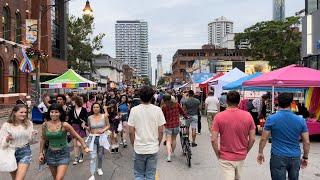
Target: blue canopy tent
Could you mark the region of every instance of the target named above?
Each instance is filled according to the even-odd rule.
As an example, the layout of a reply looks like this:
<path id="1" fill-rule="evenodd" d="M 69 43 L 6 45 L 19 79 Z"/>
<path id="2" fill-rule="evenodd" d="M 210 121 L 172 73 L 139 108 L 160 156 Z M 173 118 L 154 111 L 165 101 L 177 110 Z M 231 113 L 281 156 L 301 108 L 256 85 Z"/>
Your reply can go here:
<path id="1" fill-rule="evenodd" d="M 259 72 L 257 72 L 257 73 L 246 76 L 228 84 L 224 86 L 223 85 L 223 90 L 238 90 L 255 91 L 272 91 L 272 87 L 248 87 L 242 86 L 243 82 L 250 80 L 259 76 L 263 74 Z M 277 92 L 302 92 L 306 89 L 302 88 L 275 88 L 274 90 Z"/>

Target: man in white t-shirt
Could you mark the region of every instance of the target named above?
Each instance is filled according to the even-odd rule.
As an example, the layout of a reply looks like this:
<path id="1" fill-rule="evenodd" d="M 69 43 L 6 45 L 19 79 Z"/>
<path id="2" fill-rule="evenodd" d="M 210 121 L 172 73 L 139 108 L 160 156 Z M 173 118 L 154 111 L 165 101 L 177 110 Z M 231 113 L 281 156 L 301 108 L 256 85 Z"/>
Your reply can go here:
<path id="1" fill-rule="evenodd" d="M 208 96 L 205 100 L 205 108 L 207 112 L 207 119 L 209 131 L 210 133 L 211 131 L 210 127 L 211 129 L 213 119 L 218 112 L 219 112 L 220 106 L 218 98 L 214 96 L 214 92 L 209 92 Z"/>
<path id="2" fill-rule="evenodd" d="M 150 103 L 153 96 L 154 92 L 152 88 L 148 86 L 143 86 L 140 91 L 141 104 L 132 108 L 128 120 L 130 140 L 134 148 L 135 153 L 134 156 L 134 175 L 136 180 L 145 179 L 152 180 L 156 179 L 155 178 L 157 159 L 157 155 L 161 141 L 163 137 L 164 126 L 165 122 L 165 118 L 161 108 L 154 105 Z"/>

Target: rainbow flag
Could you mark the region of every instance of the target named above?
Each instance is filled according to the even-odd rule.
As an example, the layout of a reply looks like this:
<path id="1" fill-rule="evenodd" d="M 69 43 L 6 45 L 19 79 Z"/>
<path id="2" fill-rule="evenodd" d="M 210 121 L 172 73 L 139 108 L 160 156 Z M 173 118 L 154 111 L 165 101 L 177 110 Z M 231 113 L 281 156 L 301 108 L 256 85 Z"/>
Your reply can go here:
<path id="1" fill-rule="evenodd" d="M 20 64 L 19 69 L 23 72 L 29 73 L 33 71 L 35 68 L 35 66 L 33 62 L 28 58 L 24 49 L 22 47 L 22 52 L 23 58 Z"/>
<path id="2" fill-rule="evenodd" d="M 305 105 L 308 110 L 310 113 L 314 113 L 317 119 L 320 119 L 320 88 L 316 87 L 310 87 L 312 88 L 308 88 L 305 95 Z"/>

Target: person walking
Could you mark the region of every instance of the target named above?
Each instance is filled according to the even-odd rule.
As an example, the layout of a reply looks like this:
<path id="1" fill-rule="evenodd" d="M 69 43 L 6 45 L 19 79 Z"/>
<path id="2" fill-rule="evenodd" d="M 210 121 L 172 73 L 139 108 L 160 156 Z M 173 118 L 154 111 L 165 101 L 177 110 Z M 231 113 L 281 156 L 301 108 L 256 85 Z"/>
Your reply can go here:
<path id="1" fill-rule="evenodd" d="M 118 128 L 121 120 L 119 114 L 118 110 L 117 101 L 113 99 L 111 99 L 109 103 L 108 102 L 109 106 L 107 109 L 107 112 L 109 117 L 110 129 L 111 133 L 110 137 L 111 143 L 111 153 L 119 153 L 119 149 L 118 136 L 119 133 Z"/>
<path id="2" fill-rule="evenodd" d="M 42 119 L 45 120 L 48 110 L 49 106 L 50 106 L 49 102 L 50 100 L 50 96 L 47 94 L 45 94 L 44 96 L 43 94 L 42 101 L 38 106 L 38 108 L 42 115 Z"/>
<path id="3" fill-rule="evenodd" d="M 188 134 L 191 126 L 192 134 L 192 141 L 191 145 L 192 147 L 196 147 L 198 145 L 195 143 L 196 137 L 196 132 L 198 125 L 198 112 L 200 108 L 201 104 L 199 100 L 195 98 L 194 97 L 194 92 L 193 90 L 189 90 L 188 94 L 188 98 L 183 102 L 183 106 L 185 109 L 187 113 L 190 118 L 186 120 L 186 126 L 189 127 Z"/>
<path id="4" fill-rule="evenodd" d="M 122 127 L 123 127 L 123 131 L 121 131 L 122 142 L 121 142 L 125 148 L 127 147 L 127 143 L 126 141 L 129 130 L 128 127 L 128 117 L 130 109 L 130 107 L 128 102 L 128 98 L 125 94 L 123 95 L 122 95 L 120 99 L 121 101 L 119 105 L 118 106 L 119 111 L 121 119 Z"/>
<path id="5" fill-rule="evenodd" d="M 163 137 L 164 126 L 165 122 L 165 118 L 161 108 L 154 105 L 150 103 L 154 93 L 152 88 L 148 86 L 142 86 L 140 92 L 141 104 L 132 108 L 129 117 L 128 121 L 129 129 L 129 134 L 131 143 L 134 147 L 134 172 L 135 180 L 154 180 L 155 178 L 157 162 L 157 155 L 161 141 Z"/>
<path id="6" fill-rule="evenodd" d="M 270 168 L 271 176 L 272 180 L 285 180 L 288 172 L 288 180 L 299 180 L 299 172 L 300 168 L 306 168 L 308 164 L 308 158 L 310 147 L 309 135 L 307 127 L 306 122 L 303 118 L 296 115 L 291 111 L 290 106 L 293 100 L 293 95 L 289 93 L 281 93 L 278 97 L 279 111 L 275 114 L 268 117 L 265 125 L 262 134 L 259 145 L 259 150 L 257 160 L 260 165 L 265 161 L 265 159 L 263 151 L 270 136 L 272 136 L 272 144 L 271 151 Z M 300 136 L 303 144 L 303 154 L 301 158 L 301 151 L 299 143 L 300 141 Z"/>
<path id="7" fill-rule="evenodd" d="M 15 105 L 9 117 L 9 120 L 2 125 L 0 132 L 0 137 L 1 141 L 0 148 L 14 148 L 15 150 L 14 154 L 17 164 L 17 169 L 10 173 L 12 180 L 24 180 L 28 169 L 31 162 L 32 155 L 30 147 L 30 144 L 33 139 L 33 137 L 37 135 L 37 131 L 34 130 L 32 122 L 28 119 L 27 114 L 27 107 L 23 104 Z M 0 158 L 6 158 L 5 156 Z"/>
<path id="8" fill-rule="evenodd" d="M 231 91 L 227 93 L 226 101 L 228 106 L 226 110 L 217 114 L 216 115 L 213 121 L 212 128 L 211 127 L 212 135 L 211 140 L 213 149 L 218 160 L 224 176 L 224 180 L 230 180 L 241 179 L 241 175 L 244 162 L 248 153 L 251 149 L 255 141 L 255 126 L 254 121 L 252 117 L 248 112 L 238 109 L 238 105 L 240 101 L 240 94 L 235 91 Z M 218 137 L 220 133 L 220 147 L 218 144 Z"/>
<path id="9" fill-rule="evenodd" d="M 68 117 L 69 122 L 75 130 L 80 136 L 81 138 L 85 138 L 87 136 L 85 126 L 87 123 L 88 114 L 86 108 L 82 107 L 83 105 L 83 101 L 81 97 L 77 96 L 75 98 L 75 106 L 70 109 Z M 83 154 L 81 148 L 80 149 L 81 144 L 76 137 L 73 137 L 73 142 L 75 159 L 74 160 L 73 165 L 76 165 L 83 162 Z"/>
<path id="10" fill-rule="evenodd" d="M 220 106 L 218 98 L 214 96 L 214 92 L 212 91 L 211 90 L 208 94 L 208 96 L 205 100 L 205 107 L 207 114 L 207 118 L 208 126 L 210 134 L 211 136 L 211 130 L 212 122 L 215 116 L 219 111 Z"/>
<path id="11" fill-rule="evenodd" d="M 39 158 L 39 163 L 42 164 L 47 163 L 52 175 L 55 180 L 60 180 L 64 179 L 70 160 L 70 153 L 67 141 L 67 132 L 68 132 L 79 141 L 82 147 L 86 153 L 90 151 L 89 150 L 84 141 L 77 133 L 72 126 L 67 123 L 62 119 L 64 111 L 61 105 L 53 104 L 49 107 L 48 111 L 50 119 L 43 123 L 42 128 L 42 137 L 40 143 Z M 45 145 L 46 141 L 48 144 L 45 149 Z"/>
<path id="12" fill-rule="evenodd" d="M 104 134 L 110 127 L 108 116 L 107 114 L 101 114 L 102 107 L 101 106 L 98 102 L 96 102 L 92 104 L 90 112 L 92 112 L 92 115 L 88 117 L 88 129 L 90 132 L 90 134 L 87 140 L 87 144 L 92 145 L 90 153 L 90 170 L 91 176 L 88 180 L 93 180 L 95 179 L 94 175 L 97 170 L 98 175 L 101 176 L 103 175 L 102 166 L 103 161 L 104 149 L 103 144 L 99 143 L 101 142 L 101 138 L 106 138 L 108 137 Z"/>
<path id="13" fill-rule="evenodd" d="M 176 137 L 179 133 L 180 127 L 179 128 L 180 122 L 180 115 L 184 115 L 184 118 L 188 119 L 187 115 L 180 105 L 176 102 L 172 102 L 171 96 L 166 94 L 163 98 L 164 104 L 162 108 L 162 110 L 164 114 L 166 122 L 165 127 L 166 141 L 167 153 L 168 153 L 167 157 L 167 161 L 171 163 L 171 158 L 174 153 L 176 145 Z"/>

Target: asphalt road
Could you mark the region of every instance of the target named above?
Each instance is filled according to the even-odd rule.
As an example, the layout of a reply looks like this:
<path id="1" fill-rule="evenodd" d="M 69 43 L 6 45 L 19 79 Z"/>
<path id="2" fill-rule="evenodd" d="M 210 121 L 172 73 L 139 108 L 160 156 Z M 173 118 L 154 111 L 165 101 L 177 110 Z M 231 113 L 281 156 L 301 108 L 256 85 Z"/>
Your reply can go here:
<path id="1" fill-rule="evenodd" d="M 158 166 L 158 179 L 163 180 L 195 180 L 222 179 L 222 175 L 212 149 L 206 122 L 204 117 L 202 118 L 203 128 L 202 134 L 197 136 L 198 147 L 192 148 L 192 167 L 188 169 L 185 158 L 182 154 L 179 140 L 175 155 L 170 163 L 166 162 L 166 151 L 164 146 L 162 145 L 159 153 Z M 132 160 L 133 150 L 130 144 L 129 147 L 125 149 L 121 148 L 119 154 L 110 154 L 108 151 L 105 155 L 103 163 L 104 176 L 96 176 L 97 180 L 133 180 L 133 165 Z M 268 144 L 265 153 L 267 159 L 265 163 L 261 166 L 257 164 L 255 159 L 257 154 L 259 137 L 257 137 L 256 143 L 248 155 L 245 164 L 242 180 L 270 180 L 269 162 L 268 158 L 270 157 L 270 144 Z M 311 144 L 310 163 L 306 169 L 300 171 L 300 179 L 305 180 L 320 180 L 320 143 L 318 141 Z M 27 174 L 26 180 L 51 180 L 51 173 L 47 168 L 39 173 L 38 164 L 36 161 L 38 156 L 39 143 L 31 146 L 32 147 L 33 157 L 32 163 Z M 89 164 L 88 155 L 86 155 L 84 162 L 75 166 L 74 167 L 71 163 L 65 178 L 67 180 L 84 180 L 88 179 L 90 175 L 89 170 Z M 0 173 L 0 180 L 11 180 L 10 175 L 7 173 Z"/>

